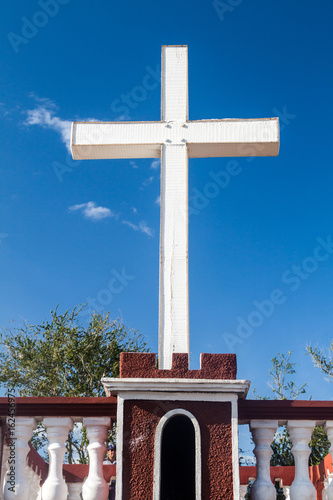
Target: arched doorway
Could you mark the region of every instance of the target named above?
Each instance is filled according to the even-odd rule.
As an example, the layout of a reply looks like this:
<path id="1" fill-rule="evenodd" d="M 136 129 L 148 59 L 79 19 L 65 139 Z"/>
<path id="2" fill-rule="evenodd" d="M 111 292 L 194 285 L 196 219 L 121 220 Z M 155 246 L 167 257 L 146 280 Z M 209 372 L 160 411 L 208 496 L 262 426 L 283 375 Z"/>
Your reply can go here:
<path id="1" fill-rule="evenodd" d="M 196 500 L 196 443 L 194 426 L 191 419 L 187 416 L 183 414 L 177 414 L 168 419 L 163 429 L 161 440 L 161 455 L 160 500 Z"/>

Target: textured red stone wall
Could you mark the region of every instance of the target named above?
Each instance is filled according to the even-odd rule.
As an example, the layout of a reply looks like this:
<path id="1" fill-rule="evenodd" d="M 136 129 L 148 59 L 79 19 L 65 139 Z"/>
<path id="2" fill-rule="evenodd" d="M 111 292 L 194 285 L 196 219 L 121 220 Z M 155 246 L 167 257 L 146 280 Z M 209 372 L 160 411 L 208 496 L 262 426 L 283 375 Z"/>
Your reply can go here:
<path id="1" fill-rule="evenodd" d="M 172 401 L 125 401 L 124 412 L 123 487 L 123 500 L 153 500 L 154 454 L 154 445 L 156 428 L 161 417 L 171 410 L 182 408 L 192 413 L 198 421 L 201 433 L 202 469 L 202 499 L 207 500 L 233 500 L 232 445 L 231 416 L 231 403 L 226 402 Z"/>
<path id="2" fill-rule="evenodd" d="M 188 353 L 177 354 L 173 354 L 172 365 L 172 370 L 161 370 L 156 368 L 156 354 L 150 353 L 121 353 L 120 358 L 120 378 L 177 378 L 200 379 L 220 379 L 227 380 L 236 379 L 237 365 L 235 354 L 211 354 L 205 353 L 201 354 L 201 370 L 189 370 Z"/>

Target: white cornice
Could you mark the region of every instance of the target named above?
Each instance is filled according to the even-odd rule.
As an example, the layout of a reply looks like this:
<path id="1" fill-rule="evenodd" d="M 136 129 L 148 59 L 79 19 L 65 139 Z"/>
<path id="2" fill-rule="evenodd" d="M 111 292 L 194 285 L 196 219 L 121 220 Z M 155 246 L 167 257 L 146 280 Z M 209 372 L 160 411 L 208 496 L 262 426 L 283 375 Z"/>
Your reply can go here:
<path id="1" fill-rule="evenodd" d="M 203 379 L 156 378 L 155 379 L 149 378 L 103 378 L 102 381 L 105 391 L 108 396 L 115 395 L 119 393 L 134 392 L 139 393 L 143 392 L 184 393 L 210 393 L 221 394 L 225 393 L 232 394 L 236 394 L 240 397 L 246 396 L 250 386 L 250 381 L 244 380 L 225 380 Z"/>

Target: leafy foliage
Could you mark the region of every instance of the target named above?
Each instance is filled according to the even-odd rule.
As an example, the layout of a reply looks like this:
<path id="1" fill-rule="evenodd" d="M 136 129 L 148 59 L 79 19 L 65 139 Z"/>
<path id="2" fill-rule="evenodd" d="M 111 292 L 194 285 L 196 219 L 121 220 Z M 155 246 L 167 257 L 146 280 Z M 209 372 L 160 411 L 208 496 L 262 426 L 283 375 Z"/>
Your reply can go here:
<path id="1" fill-rule="evenodd" d="M 314 366 L 320 369 L 325 379 L 330 382 L 333 382 L 333 341 L 331 341 L 330 346 L 327 350 L 326 355 L 324 350 L 318 347 L 314 347 L 310 346 L 306 348 L 309 355 L 311 356 Z"/>
<path id="2" fill-rule="evenodd" d="M 49 396 L 86 397 L 101 396 L 105 394 L 101 381 L 102 377 L 119 377 L 119 360 L 121 352 L 144 352 L 149 350 L 140 333 L 128 330 L 119 320 L 111 321 L 109 314 L 93 313 L 86 324 L 80 321 L 82 308 L 76 307 L 71 311 L 67 310 L 64 314 L 59 314 L 57 308 L 51 312 L 51 321 L 45 321 L 40 325 L 29 325 L 0 332 L 0 385 L 9 389 L 14 389 L 19 396 Z M 76 425 L 69 435 L 66 458 L 69 463 L 76 461 L 86 464 L 87 458 L 86 448 L 87 444 L 85 429 Z M 31 441 L 37 450 L 46 446 L 45 428 L 40 424 Z"/>
<path id="3" fill-rule="evenodd" d="M 288 380 L 288 376 L 296 374 L 295 368 L 296 364 L 291 362 L 291 353 L 289 350 L 288 355 L 278 353 L 271 361 L 272 363 L 272 367 L 269 372 L 270 381 L 269 385 L 274 395 L 274 399 L 281 400 L 296 400 L 300 395 L 305 393 L 307 384 L 304 384 L 298 388 L 292 380 Z"/>

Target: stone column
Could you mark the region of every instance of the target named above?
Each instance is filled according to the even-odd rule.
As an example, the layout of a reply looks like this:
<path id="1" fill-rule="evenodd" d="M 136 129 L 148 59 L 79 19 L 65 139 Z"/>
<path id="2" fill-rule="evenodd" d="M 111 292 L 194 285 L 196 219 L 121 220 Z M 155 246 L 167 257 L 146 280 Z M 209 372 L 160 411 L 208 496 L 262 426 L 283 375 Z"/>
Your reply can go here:
<path id="1" fill-rule="evenodd" d="M 29 449 L 28 442 L 31 438 L 33 430 L 36 428 L 37 423 L 34 418 L 22 417 L 7 417 L 9 438 L 8 444 L 9 448 L 8 465 L 8 471 L 5 477 L 4 500 L 28 500 L 30 493 L 30 486 L 26 470 L 26 462 Z"/>
<path id="2" fill-rule="evenodd" d="M 103 459 L 106 450 L 105 443 L 111 423 L 110 417 L 87 417 L 83 419 L 83 426 L 86 427 L 89 444 L 87 448 L 89 455 L 89 473 L 87 478 L 82 487 L 82 500 L 108 500 L 109 488 L 104 478 L 103 471 Z"/>
<path id="3" fill-rule="evenodd" d="M 26 465 L 27 475 L 30 486 L 30 495 L 29 500 L 36 500 L 40 489 L 40 478 L 33 468 Z"/>
<path id="4" fill-rule="evenodd" d="M 0 490 L 0 500 L 4 500 L 4 491 L 5 485 L 6 479 L 7 481 L 6 474 L 8 469 L 8 465 L 7 461 L 9 456 L 9 448 L 8 446 L 5 442 L 3 446 L 2 465 L 1 469 Z"/>
<path id="5" fill-rule="evenodd" d="M 255 445 L 254 451 L 257 461 L 257 476 L 251 490 L 251 498 L 254 500 L 276 500 L 276 491 L 270 477 L 270 458 L 272 454 L 271 444 L 274 438 L 274 435 L 278 427 L 278 421 L 268 420 L 252 420 L 250 423 L 250 427 Z"/>
<path id="6" fill-rule="evenodd" d="M 290 488 L 290 496 L 291 500 L 316 500 L 316 490 L 310 479 L 308 465 L 309 456 L 311 451 L 308 445 L 310 441 L 315 425 L 315 421 L 298 420 L 296 421 L 288 421 L 287 428 L 293 444 L 292 451 L 295 461 L 295 478 L 293 483 Z"/>
<path id="7" fill-rule="evenodd" d="M 66 450 L 65 442 L 67 441 L 69 431 L 73 428 L 73 423 L 71 418 L 67 417 L 45 417 L 43 422 L 47 430 L 47 436 L 50 443 L 48 447 L 49 459 L 49 467 L 48 476 L 42 487 L 42 500 L 67 500 L 68 489 L 63 476 L 63 461 Z"/>

